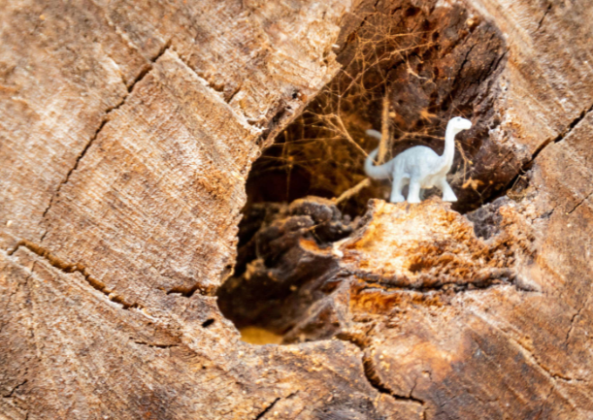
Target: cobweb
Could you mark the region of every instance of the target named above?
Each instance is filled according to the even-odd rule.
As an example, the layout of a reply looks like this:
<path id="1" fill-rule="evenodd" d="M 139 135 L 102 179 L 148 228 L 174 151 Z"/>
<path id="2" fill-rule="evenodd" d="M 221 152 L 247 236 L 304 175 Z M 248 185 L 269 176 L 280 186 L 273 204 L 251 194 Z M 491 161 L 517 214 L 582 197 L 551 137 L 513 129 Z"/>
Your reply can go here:
<path id="1" fill-rule="evenodd" d="M 410 146 L 422 144 L 433 148 L 440 154 L 442 150 L 446 123 L 452 117 L 458 115 L 470 117 L 471 107 L 454 100 L 455 89 L 451 87 L 445 96 L 438 89 L 443 82 L 438 66 L 433 63 L 447 54 L 448 42 L 440 42 L 443 28 L 432 22 L 417 9 L 412 8 L 396 19 L 391 14 L 375 12 L 367 15 L 357 30 L 349 34 L 339 48 L 338 58 L 343 67 L 339 73 L 308 106 L 301 116 L 284 131 L 256 163 L 252 170 L 248 187 L 251 202 L 272 201 L 291 201 L 306 195 L 315 195 L 335 200 L 346 213 L 360 214 L 371 197 L 387 198 L 390 188 L 390 181 L 380 182 L 367 180 L 362 168 L 367 154 L 373 149 L 380 146 L 378 163 L 388 160 Z M 456 185 L 465 188 L 475 187 L 471 175 L 472 162 L 464 149 L 471 149 L 473 145 L 457 140 L 458 157 L 454 168 Z M 381 143 L 365 134 L 365 130 L 372 128 L 383 133 Z"/>

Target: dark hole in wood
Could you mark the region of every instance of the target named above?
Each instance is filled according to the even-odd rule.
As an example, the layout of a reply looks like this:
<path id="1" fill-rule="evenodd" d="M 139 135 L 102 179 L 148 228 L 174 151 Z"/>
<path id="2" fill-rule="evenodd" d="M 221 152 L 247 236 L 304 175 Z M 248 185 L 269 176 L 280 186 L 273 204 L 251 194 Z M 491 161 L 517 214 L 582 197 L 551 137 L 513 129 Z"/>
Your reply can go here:
<path id="1" fill-rule="evenodd" d="M 389 158 L 414 145 L 425 145 L 442 154 L 445 127 L 449 119 L 458 115 L 471 119 L 475 127 L 457 137 L 456 159 L 449 180 L 459 200 L 452 208 L 463 213 L 470 212 L 504 194 L 510 182 L 521 169 L 522 163 L 513 150 L 507 150 L 491 136 L 503 119 L 492 106 L 499 93 L 497 79 L 505 64 L 506 45 L 500 32 L 490 23 L 470 18 L 467 10 L 458 5 L 429 11 L 411 6 L 407 1 L 391 1 L 384 12 L 366 16 L 363 25 L 342 35 L 338 60 L 344 68 L 308 106 L 303 114 L 284 130 L 254 164 L 247 181 L 247 202 L 239 229 L 238 257 L 234 274 L 218 292 L 219 305 L 223 313 L 240 328 L 253 325 L 284 335 L 291 323 L 320 296 L 305 295 L 307 288 L 322 278 L 334 285 L 340 283 L 326 277 L 333 270 L 330 262 L 319 260 L 312 264 L 286 259 L 287 254 L 294 251 L 289 233 L 275 235 L 269 230 L 274 219 L 290 217 L 289 204 L 308 195 L 331 200 L 365 179 L 363 171 L 364 154 L 377 146 L 377 141 L 364 135 L 366 128 L 381 129 L 384 96 L 388 98 L 393 141 Z M 363 214 L 370 198 L 388 198 L 391 183 L 373 181 L 372 185 L 336 206 L 340 223 L 346 224 Z M 304 237 L 322 246 L 324 242 L 308 232 Z M 374 65 L 368 65 L 376 55 L 384 58 Z M 441 192 L 434 190 L 425 192 L 424 198 Z M 332 321 L 328 319 L 327 326 L 330 334 Z M 352 80 L 358 80 L 355 88 L 351 88 Z M 303 292 L 301 300 L 293 297 Z"/>
<path id="2" fill-rule="evenodd" d="M 208 319 L 202 323 L 202 327 L 205 328 L 207 328 L 214 324 L 215 320 L 213 319 Z"/>

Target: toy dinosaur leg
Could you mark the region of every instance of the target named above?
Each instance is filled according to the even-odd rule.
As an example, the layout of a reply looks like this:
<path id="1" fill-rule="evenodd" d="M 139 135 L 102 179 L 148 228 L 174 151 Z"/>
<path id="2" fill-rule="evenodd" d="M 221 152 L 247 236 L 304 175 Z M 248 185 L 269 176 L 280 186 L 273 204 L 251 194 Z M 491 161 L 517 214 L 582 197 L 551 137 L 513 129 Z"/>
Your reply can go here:
<path id="1" fill-rule="evenodd" d="M 394 203 L 403 202 L 405 201 L 405 197 L 402 194 L 402 189 L 405 184 L 404 179 L 404 174 L 402 170 L 396 169 L 393 174 L 392 190 L 391 193 L 390 202 Z"/>
<path id="2" fill-rule="evenodd" d="M 420 192 L 421 188 L 420 184 L 420 180 L 418 176 L 412 176 L 410 180 L 409 189 L 407 200 L 410 203 L 419 203 L 421 202 L 420 197 Z"/>
<path id="3" fill-rule="evenodd" d="M 441 181 L 438 186 L 439 186 L 443 193 L 442 200 L 448 202 L 456 202 L 457 198 L 454 192 L 444 177 L 443 177 Z"/>

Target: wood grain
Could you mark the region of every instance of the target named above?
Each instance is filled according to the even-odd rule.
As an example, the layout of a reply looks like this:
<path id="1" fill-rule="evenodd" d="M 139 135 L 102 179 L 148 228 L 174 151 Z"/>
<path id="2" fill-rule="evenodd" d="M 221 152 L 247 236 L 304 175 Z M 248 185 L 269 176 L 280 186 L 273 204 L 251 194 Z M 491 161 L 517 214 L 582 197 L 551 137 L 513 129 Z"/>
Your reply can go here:
<path id="1" fill-rule="evenodd" d="M 586 1 L 471 0 L 370 2 L 273 0 L 175 1 L 81 0 L 66 2 L 27 0 L 0 4 L 0 419 L 504 419 L 589 419 L 593 414 L 591 334 L 593 330 L 592 280 L 593 192 L 591 185 L 591 142 L 593 95 L 592 6 Z M 509 198 L 465 217 L 434 201 L 411 210 L 375 201 L 370 213 L 338 255 L 301 236 L 277 253 L 277 258 L 314 253 L 330 265 L 331 287 L 312 277 L 316 299 L 295 300 L 296 311 L 276 320 L 293 344 L 256 346 L 241 342 L 238 330 L 219 310 L 215 293 L 233 270 L 247 175 L 254 160 L 339 71 L 333 44 L 343 44 L 368 13 L 387 7 L 424 13 L 458 7 L 498 28 L 506 43 L 504 66 L 487 90 L 499 122 L 484 132 L 490 142 L 518 157 L 509 168 L 501 167 L 529 180 L 527 189 L 510 188 Z M 501 277 L 472 286 L 472 281 L 491 268 L 512 270 L 513 280 Z M 412 247 L 432 242 L 443 244 L 442 254 L 455 254 L 460 262 L 455 272 L 434 248 Z M 482 227 L 492 238 L 477 236 L 481 222 L 493 216 L 497 223 Z M 381 274 L 388 255 L 405 261 Z M 296 277 L 311 259 L 292 266 Z M 407 229 L 400 244 L 392 236 Z M 423 225 L 422 236 L 408 227 Z"/>

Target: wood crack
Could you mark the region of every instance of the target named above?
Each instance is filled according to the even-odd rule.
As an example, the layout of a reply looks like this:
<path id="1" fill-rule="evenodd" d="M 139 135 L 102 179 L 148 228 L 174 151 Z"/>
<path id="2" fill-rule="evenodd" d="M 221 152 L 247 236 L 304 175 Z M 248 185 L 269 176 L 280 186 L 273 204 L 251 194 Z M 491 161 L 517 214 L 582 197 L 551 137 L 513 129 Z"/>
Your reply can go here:
<path id="1" fill-rule="evenodd" d="M 593 105 L 592 105 L 581 112 L 581 114 L 567 125 L 565 129 L 554 138 L 548 139 L 538 146 L 534 152 L 533 152 L 531 160 L 524 166 L 525 170 L 521 171 L 524 173 L 531 165 L 534 161 L 544 149 L 548 146 L 553 143 L 558 143 L 564 140 L 573 130 L 578 124 L 584 120 L 589 113 L 593 111 Z"/>
<path id="2" fill-rule="evenodd" d="M 4 395 L 3 394 L 3 398 L 11 398 L 17 390 L 28 382 L 28 379 L 26 379 L 14 387 L 13 387 L 8 394 Z"/>
<path id="3" fill-rule="evenodd" d="M 167 349 L 180 346 L 177 344 L 160 344 L 150 343 L 142 341 L 139 341 L 133 340 L 134 343 L 140 345 L 146 346 L 150 348 Z"/>
<path id="4" fill-rule="evenodd" d="M 547 15 L 548 15 L 552 8 L 552 3 L 550 3 L 544 13 L 538 24 L 536 31 L 537 33 L 541 28 L 543 23 Z"/>
<path id="5" fill-rule="evenodd" d="M 264 410 L 259 413 L 254 419 L 254 420 L 258 420 L 263 418 L 275 405 L 275 404 L 282 398 L 278 397 L 267 406 L 264 409 Z"/>
<path id="6" fill-rule="evenodd" d="M 469 56 L 473 50 L 475 48 L 476 44 L 473 44 L 468 50 L 456 74 L 454 78 L 455 80 L 459 78 L 465 66 L 469 60 Z"/>
<path id="7" fill-rule="evenodd" d="M 365 341 L 359 337 L 347 331 L 340 331 L 336 336 L 337 339 L 351 343 L 358 347 L 361 351 L 366 351 L 364 350 L 368 347 Z"/>
<path id="8" fill-rule="evenodd" d="M 551 370 L 550 368 L 546 366 L 536 357 L 534 353 L 527 348 L 519 341 L 507 334 L 505 334 L 508 338 L 511 343 L 513 343 L 523 351 L 526 355 L 529 360 L 543 372 L 545 376 L 547 376 L 554 385 L 555 388 L 556 384 L 556 381 L 560 379 L 565 381 L 578 380 L 578 379 L 569 378 Z"/>
<path id="9" fill-rule="evenodd" d="M 199 282 L 190 287 L 177 286 L 170 289 L 166 291 L 166 295 L 174 294 L 178 294 L 182 296 L 187 298 L 191 298 L 196 292 L 203 296 L 215 296 L 217 292 L 218 288 L 215 286 L 202 286 Z"/>
<path id="10" fill-rule="evenodd" d="M 593 195 L 593 191 L 590 193 L 576 204 L 568 213 L 567 211 L 567 215 L 569 215 L 571 214 L 576 210 L 586 201 Z"/>
<path id="11" fill-rule="evenodd" d="M 555 137 L 547 139 L 538 146 L 536 148 L 529 159 L 523 163 L 515 175 L 503 188 L 500 193 L 496 194 L 489 199 L 485 201 L 486 204 L 503 195 L 505 195 L 508 190 L 512 189 L 519 179 L 521 177 L 527 173 L 533 166 L 537 158 L 549 145 L 561 142 L 572 132 L 575 127 L 587 117 L 587 115 L 593 111 L 593 103 L 590 107 L 581 112 L 581 114 L 567 125 L 564 130 Z"/>
<path id="12" fill-rule="evenodd" d="M 149 63 L 141 70 L 135 79 L 131 82 L 128 87 L 122 79 L 122 83 L 127 87 L 127 92 L 116 105 L 108 108 L 104 112 L 103 117 L 98 127 L 77 157 L 74 164 L 60 183 L 51 198 L 48 206 L 44 211 L 41 218 L 44 219 L 54 204 L 63 186 L 68 183 L 73 172 L 77 170 L 81 161 L 85 156 L 87 152 L 109 120 L 113 112 L 119 109 L 124 105 L 138 83 L 143 80 L 146 75 L 152 70 L 156 61 L 165 54 L 169 47 L 170 42 L 167 42 L 155 57 L 151 59 Z M 47 231 L 40 237 L 42 242 L 47 233 Z"/>
<path id="13" fill-rule="evenodd" d="M 479 274 L 478 282 L 474 279 L 464 283 L 454 281 L 437 284 L 433 286 L 426 286 L 422 285 L 416 286 L 401 284 L 401 279 L 387 278 L 377 275 L 360 271 L 351 273 L 370 285 L 375 285 L 384 290 L 395 290 L 422 293 L 438 292 L 443 291 L 452 291 L 456 293 L 461 293 L 470 291 L 491 289 L 499 286 L 508 285 L 512 286 L 518 291 L 530 293 L 538 293 L 539 291 L 522 283 L 513 269 L 491 269 Z M 374 287 L 369 287 L 361 290 L 369 289 Z"/>
<path id="14" fill-rule="evenodd" d="M 109 300 L 120 305 L 123 309 L 142 308 L 138 303 L 130 303 L 122 297 L 109 290 L 106 285 L 97 279 L 91 276 L 85 266 L 80 263 L 71 264 L 61 260 L 46 249 L 27 240 L 20 240 L 12 250 L 7 253 L 11 256 L 20 248 L 25 248 L 40 257 L 44 259 L 53 267 L 67 274 L 80 273 L 91 287 L 105 295 Z"/>
<path id="15" fill-rule="evenodd" d="M 229 95 L 225 95 L 225 85 L 217 85 L 208 79 L 205 74 L 197 71 L 187 63 L 181 55 L 171 47 L 168 47 L 176 56 L 183 65 L 191 72 L 211 91 L 213 95 L 220 97 L 223 102 L 227 104 L 232 113 L 246 125 L 254 126 L 255 122 L 249 119 L 247 115 L 242 111 L 240 107 L 234 107 L 229 104 L 235 96 L 242 89 L 242 85 L 235 88 Z M 260 131 L 264 130 L 256 129 Z"/>
<path id="16" fill-rule="evenodd" d="M 572 316 L 570 322 L 570 326 L 565 339 L 565 345 L 568 346 L 568 342 L 573 331 L 575 322 L 577 318 L 581 316 L 581 314 L 586 307 L 587 307 L 589 302 L 591 298 L 591 294 L 585 301 L 580 309 L 578 309 L 576 313 Z"/>
<path id="17" fill-rule="evenodd" d="M 372 387 L 382 394 L 387 395 L 398 401 L 403 401 L 418 404 L 422 407 L 422 419 L 426 420 L 426 405 L 425 401 L 412 395 L 414 390 L 413 388 L 408 395 L 399 395 L 386 384 L 382 381 L 373 361 L 371 356 L 366 351 L 362 359 L 364 373 L 366 379 Z"/>
<path id="18" fill-rule="evenodd" d="M 351 343 L 358 347 L 363 352 L 362 361 L 364 376 L 368 383 L 381 394 L 387 395 L 396 400 L 401 401 L 405 401 L 418 404 L 423 407 L 422 418 L 424 420 L 426 419 L 426 414 L 425 401 L 412 395 L 416 385 L 411 389 L 408 395 L 404 396 L 398 394 L 382 381 L 377 371 L 371 356 L 368 353 L 368 345 L 363 339 L 352 334 L 347 331 L 343 331 L 335 335 L 337 339 Z"/>

